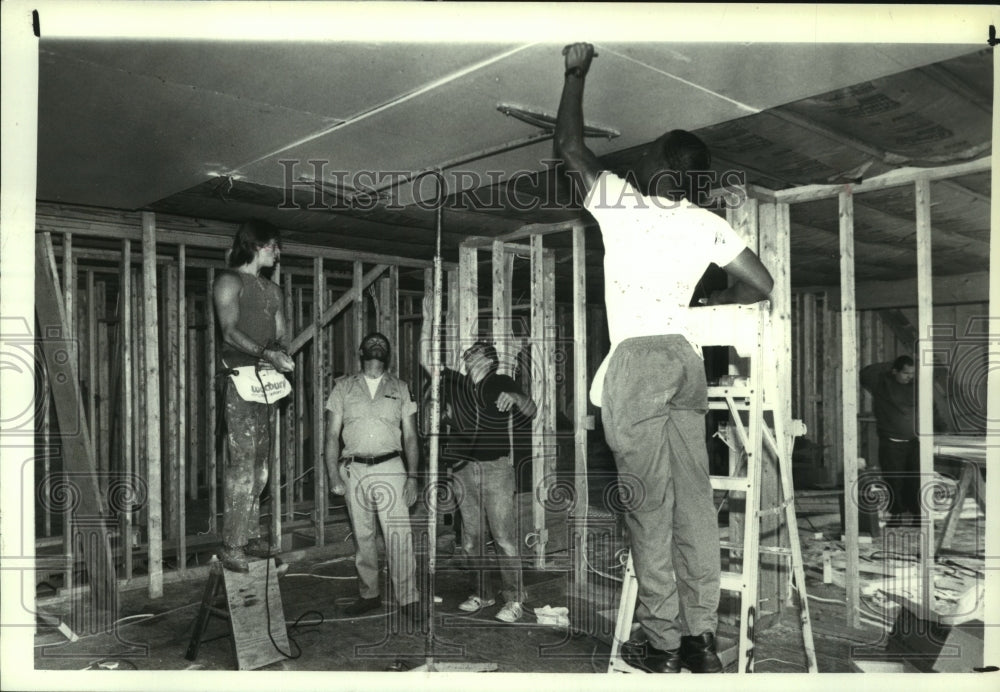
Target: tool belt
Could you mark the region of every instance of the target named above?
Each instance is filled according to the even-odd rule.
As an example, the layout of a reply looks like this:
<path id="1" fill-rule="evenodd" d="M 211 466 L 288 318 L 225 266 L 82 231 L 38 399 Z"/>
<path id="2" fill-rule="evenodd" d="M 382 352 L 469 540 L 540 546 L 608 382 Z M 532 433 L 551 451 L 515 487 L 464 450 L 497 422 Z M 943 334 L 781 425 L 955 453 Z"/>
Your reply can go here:
<path id="1" fill-rule="evenodd" d="M 340 462 L 346 465 L 353 463 L 359 463 L 367 465 L 374 465 L 400 457 L 400 452 L 396 451 L 381 455 L 371 456 L 356 455 L 352 456 L 341 457 Z"/>

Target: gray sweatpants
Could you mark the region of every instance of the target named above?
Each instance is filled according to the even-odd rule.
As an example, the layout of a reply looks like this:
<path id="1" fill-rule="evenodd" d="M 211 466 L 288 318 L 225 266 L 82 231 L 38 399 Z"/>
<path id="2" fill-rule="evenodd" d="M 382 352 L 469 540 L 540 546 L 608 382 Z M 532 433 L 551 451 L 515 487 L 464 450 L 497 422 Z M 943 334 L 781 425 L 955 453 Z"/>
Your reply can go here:
<path id="1" fill-rule="evenodd" d="M 707 396 L 704 364 L 687 340 L 677 335 L 631 338 L 619 344 L 609 364 L 603 387 L 602 418 L 607 441 L 614 454 L 624 492 L 621 499 L 629 511 L 626 518 L 638 584 L 637 619 L 654 647 L 665 649 L 677 648 L 682 635 L 716 632 L 720 585 L 720 554 L 719 531 L 710 482 L 705 435 Z"/>

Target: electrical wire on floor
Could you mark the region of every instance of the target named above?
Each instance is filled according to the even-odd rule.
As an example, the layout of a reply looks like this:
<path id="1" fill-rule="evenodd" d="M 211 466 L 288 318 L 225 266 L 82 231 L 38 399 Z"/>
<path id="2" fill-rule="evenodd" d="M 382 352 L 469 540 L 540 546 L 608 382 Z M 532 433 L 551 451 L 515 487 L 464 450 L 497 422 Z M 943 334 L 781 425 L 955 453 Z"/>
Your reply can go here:
<path id="1" fill-rule="evenodd" d="M 102 631 L 89 634 L 79 635 L 76 641 L 92 638 L 105 635 L 116 630 L 119 626 L 127 621 L 138 618 L 142 618 L 142 622 L 165 616 L 184 609 L 200 605 L 200 600 L 159 613 L 150 613 L 136 614 L 120 618 L 113 623 L 109 631 Z M 49 643 L 34 644 L 34 648 L 59 645 L 63 642 L 51 642 Z"/>

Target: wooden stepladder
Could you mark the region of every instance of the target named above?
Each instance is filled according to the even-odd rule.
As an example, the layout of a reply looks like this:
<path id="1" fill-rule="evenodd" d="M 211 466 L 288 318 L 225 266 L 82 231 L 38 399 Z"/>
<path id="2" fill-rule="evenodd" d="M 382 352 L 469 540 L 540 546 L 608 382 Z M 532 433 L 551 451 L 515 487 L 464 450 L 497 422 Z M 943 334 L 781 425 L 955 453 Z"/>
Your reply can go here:
<path id="1" fill-rule="evenodd" d="M 709 408 L 730 411 L 730 425 L 746 453 L 745 476 L 734 470 L 732 476 L 711 476 L 712 487 L 716 490 L 745 493 L 745 517 L 740 571 L 722 570 L 721 589 L 739 594 L 740 612 L 737 669 L 740 673 L 754 672 L 754 630 L 758 604 L 758 577 L 760 562 L 760 521 L 762 516 L 774 514 L 784 515 L 790 547 L 767 550 L 789 556 L 798 593 L 804 647 L 808 672 L 818 672 L 809 614 L 802 558 L 795 513 L 791 461 L 792 441 L 790 411 L 778 410 L 778 365 L 774 351 L 769 303 L 763 302 L 752 305 L 730 305 L 690 309 L 688 327 L 693 341 L 703 346 L 732 346 L 740 356 L 748 361 L 749 377 L 731 377 L 719 385 L 708 387 Z M 631 636 L 638 586 L 630 551 L 627 561 L 608 672 L 642 672 L 628 665 L 620 655 L 622 645 Z M 765 444 L 777 460 L 781 491 L 777 506 L 761 509 L 761 478 Z M 724 666 L 733 660 L 731 651 L 719 651 Z M 765 420 L 765 411 L 772 414 L 774 430 L 770 429 Z"/>
<path id="2" fill-rule="evenodd" d="M 241 573 L 225 570 L 217 558 L 213 557 L 201 607 L 195 621 L 194 629 L 185 657 L 189 661 L 195 661 L 210 616 L 216 616 L 228 622 L 230 638 L 238 670 L 253 670 L 287 658 L 289 647 L 274 558 L 249 561 L 250 573 Z"/>

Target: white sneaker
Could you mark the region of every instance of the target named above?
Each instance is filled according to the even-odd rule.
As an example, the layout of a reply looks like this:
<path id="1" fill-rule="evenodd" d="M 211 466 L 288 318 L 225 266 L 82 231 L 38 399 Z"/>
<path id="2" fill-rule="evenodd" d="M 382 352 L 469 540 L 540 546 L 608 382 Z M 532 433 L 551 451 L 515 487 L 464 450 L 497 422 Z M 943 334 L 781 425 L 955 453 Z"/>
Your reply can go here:
<path id="1" fill-rule="evenodd" d="M 518 621 L 523 616 L 523 608 L 521 603 L 517 602 L 509 601 L 503 607 L 496 615 L 496 619 L 504 622 L 511 623 Z"/>
<path id="2" fill-rule="evenodd" d="M 495 599 L 485 599 L 478 597 L 480 596 L 473 595 L 458 606 L 461 611 L 468 612 L 475 612 L 485 607 L 491 606 L 495 604 Z"/>

